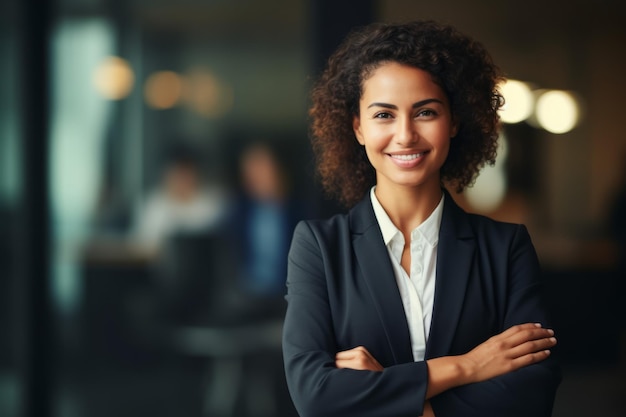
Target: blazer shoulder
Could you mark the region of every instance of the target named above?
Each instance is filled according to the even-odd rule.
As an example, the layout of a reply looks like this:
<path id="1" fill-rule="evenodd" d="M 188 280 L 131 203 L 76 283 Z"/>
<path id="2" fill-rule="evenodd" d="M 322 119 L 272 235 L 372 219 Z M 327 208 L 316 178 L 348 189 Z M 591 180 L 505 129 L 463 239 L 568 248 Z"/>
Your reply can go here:
<path id="1" fill-rule="evenodd" d="M 342 238 L 349 238 L 353 235 L 360 235 L 378 224 L 375 217 L 370 198 L 368 193 L 365 197 L 347 212 L 336 214 L 329 218 L 325 219 L 318 219 L 301 221 L 297 226 L 296 230 L 301 232 L 307 230 L 314 234 L 318 239 L 327 240 L 342 240 Z"/>
<path id="2" fill-rule="evenodd" d="M 316 219 L 300 220 L 296 225 L 294 231 L 294 241 L 303 238 L 307 240 L 314 239 L 320 244 L 328 244 L 332 242 L 337 241 L 340 236 L 350 236 L 349 219 L 348 214 L 337 214 L 329 218 L 323 219 Z"/>
<path id="3" fill-rule="evenodd" d="M 495 230 L 511 231 L 516 229 L 520 227 L 526 227 L 522 224 L 502 221 L 491 218 L 484 215 L 472 213 L 466 213 L 468 219 L 471 225 L 476 229 Z"/>
<path id="4" fill-rule="evenodd" d="M 500 221 L 480 214 L 472 214 L 468 213 L 466 218 L 475 237 L 480 240 L 504 243 L 505 242 L 531 242 L 530 234 L 524 224 Z"/>
<path id="5" fill-rule="evenodd" d="M 520 238 L 525 239 L 528 234 L 526 226 L 520 223 L 513 223 L 496 220 L 481 214 L 471 213 L 464 211 L 452 198 L 445 203 L 450 202 L 446 216 L 446 208 L 444 205 L 444 219 L 447 219 L 446 223 L 456 225 L 452 229 L 446 227 L 448 233 L 452 230 L 456 230 L 457 237 L 464 238 L 475 238 L 480 240 L 495 241 L 507 241 L 513 239 Z"/>

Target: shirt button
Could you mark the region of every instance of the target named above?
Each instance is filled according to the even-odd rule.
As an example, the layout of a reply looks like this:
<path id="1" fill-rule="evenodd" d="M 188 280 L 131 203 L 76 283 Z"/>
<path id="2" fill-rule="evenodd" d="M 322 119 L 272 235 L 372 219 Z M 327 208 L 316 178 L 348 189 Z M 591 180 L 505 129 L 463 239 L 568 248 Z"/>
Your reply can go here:
<path id="1" fill-rule="evenodd" d="M 419 274 L 423 273 L 422 272 L 422 266 L 420 265 L 419 264 L 416 268 L 416 272 Z"/>
<path id="2" fill-rule="evenodd" d="M 422 244 L 418 244 L 416 249 L 419 251 L 421 251 L 423 248 Z"/>

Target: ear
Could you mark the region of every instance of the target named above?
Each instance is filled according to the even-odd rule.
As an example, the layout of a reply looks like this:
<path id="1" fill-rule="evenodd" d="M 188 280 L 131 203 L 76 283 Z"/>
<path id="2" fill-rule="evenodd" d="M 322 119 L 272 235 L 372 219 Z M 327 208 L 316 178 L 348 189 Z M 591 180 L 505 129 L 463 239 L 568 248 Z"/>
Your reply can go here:
<path id="1" fill-rule="evenodd" d="M 453 114 L 452 118 L 452 122 L 451 126 L 450 135 L 451 138 L 455 137 L 458 133 L 459 129 L 459 123 L 456 117 L 455 118 Z"/>
<path id="2" fill-rule="evenodd" d="M 354 115 L 353 118 L 353 130 L 357 139 L 358 142 L 362 145 L 364 145 L 364 141 L 363 136 L 361 131 L 360 118 L 358 115 Z"/>

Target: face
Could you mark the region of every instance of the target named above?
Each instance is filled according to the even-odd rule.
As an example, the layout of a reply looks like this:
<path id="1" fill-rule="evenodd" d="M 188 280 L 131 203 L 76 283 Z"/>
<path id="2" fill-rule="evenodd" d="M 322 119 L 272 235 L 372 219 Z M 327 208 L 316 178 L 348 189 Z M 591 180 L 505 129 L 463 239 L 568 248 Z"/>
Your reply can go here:
<path id="1" fill-rule="evenodd" d="M 280 173 L 280 169 L 274 156 L 270 150 L 259 146 L 248 149 L 243 156 L 241 162 L 241 167 L 245 186 L 248 192 L 254 197 L 261 200 L 266 200 L 275 198 L 279 198 L 282 191 L 282 181 Z"/>
<path id="2" fill-rule="evenodd" d="M 169 168 L 166 174 L 166 189 L 170 196 L 181 202 L 190 200 L 194 198 L 198 190 L 199 175 L 195 168 L 186 164 L 178 164 Z"/>
<path id="3" fill-rule="evenodd" d="M 364 83 L 362 96 L 359 103 L 359 115 L 354 117 L 353 126 L 357 140 L 364 146 L 370 162 L 376 170 L 377 189 L 386 190 L 396 187 L 432 187 L 440 189 L 440 170 L 448 154 L 451 137 L 456 135 L 457 129 L 452 117 L 448 100 L 442 88 L 434 82 L 430 74 L 423 70 L 393 62 L 379 66 Z"/>

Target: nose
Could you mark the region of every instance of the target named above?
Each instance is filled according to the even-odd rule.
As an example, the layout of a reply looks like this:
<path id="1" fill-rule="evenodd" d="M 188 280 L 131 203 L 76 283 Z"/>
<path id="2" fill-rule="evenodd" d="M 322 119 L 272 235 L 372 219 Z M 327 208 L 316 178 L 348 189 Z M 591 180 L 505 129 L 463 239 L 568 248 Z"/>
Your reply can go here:
<path id="1" fill-rule="evenodd" d="M 413 144 L 419 140 L 419 135 L 413 120 L 412 117 L 403 117 L 398 120 L 396 136 L 396 142 L 400 145 L 407 146 Z"/>

